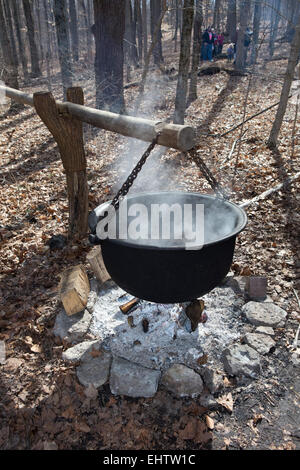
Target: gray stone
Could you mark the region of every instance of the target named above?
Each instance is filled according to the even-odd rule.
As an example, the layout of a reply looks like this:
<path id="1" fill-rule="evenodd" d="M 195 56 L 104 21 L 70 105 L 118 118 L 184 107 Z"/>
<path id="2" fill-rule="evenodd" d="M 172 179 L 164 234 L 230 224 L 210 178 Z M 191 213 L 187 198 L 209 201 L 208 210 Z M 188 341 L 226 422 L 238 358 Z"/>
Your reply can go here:
<path id="1" fill-rule="evenodd" d="M 94 306 L 98 297 L 98 293 L 99 289 L 98 281 L 95 279 L 91 279 L 90 282 L 90 291 L 87 302 L 86 308 L 91 314 L 92 310 L 93 312 Z"/>
<path id="2" fill-rule="evenodd" d="M 83 339 L 84 335 L 87 333 L 92 317 L 90 313 L 86 310 L 83 311 L 69 317 L 63 310 L 57 315 L 53 331 L 55 336 L 57 336 L 70 342 L 78 342 Z"/>
<path id="3" fill-rule="evenodd" d="M 115 395 L 124 395 L 132 397 L 150 397 L 154 396 L 157 390 L 160 376 L 160 371 L 149 369 L 128 361 L 119 357 L 114 357 L 112 364 L 110 378 L 110 386 L 111 392 Z"/>
<path id="4" fill-rule="evenodd" d="M 167 389 L 179 397 L 195 397 L 201 394 L 203 390 L 203 382 L 201 376 L 192 369 L 181 364 L 174 364 L 163 374 L 161 382 Z"/>
<path id="5" fill-rule="evenodd" d="M 222 374 L 215 370 L 208 367 L 206 368 L 205 368 L 203 373 L 202 376 L 205 384 L 209 391 L 213 394 L 220 390 L 222 388 L 223 384 L 223 378 Z"/>
<path id="6" fill-rule="evenodd" d="M 87 387 L 92 384 L 97 389 L 108 381 L 111 361 L 111 354 L 102 351 L 101 355 L 93 358 L 90 354 L 84 357 L 84 359 L 80 365 L 76 369 L 77 378 L 81 384 Z"/>
<path id="7" fill-rule="evenodd" d="M 77 362 L 84 359 L 87 355 L 92 349 L 97 350 L 99 350 L 101 344 L 102 343 L 97 340 L 93 341 L 86 341 L 79 343 L 76 345 L 68 349 L 62 353 L 62 359 L 71 362 Z"/>
<path id="8" fill-rule="evenodd" d="M 263 355 L 269 353 L 270 349 L 275 346 L 275 341 L 268 335 L 267 335 L 260 333 L 247 333 L 244 338 L 245 342 L 259 353 Z"/>
<path id="9" fill-rule="evenodd" d="M 284 326 L 285 321 L 287 314 L 287 312 L 278 306 L 272 303 L 262 303 L 258 302 L 250 301 L 242 307 L 242 311 L 245 316 L 250 323 L 257 326 L 261 326 L 280 327 Z"/>
<path id="10" fill-rule="evenodd" d="M 270 336 L 274 336 L 275 334 L 275 333 L 272 327 L 271 327 L 260 326 L 256 328 L 255 333 L 268 335 Z"/>
<path id="11" fill-rule="evenodd" d="M 266 299 L 267 293 L 266 295 L 267 285 L 267 278 L 262 276 L 251 276 L 247 278 L 245 289 L 245 296 L 251 300 L 261 301 Z"/>
<path id="12" fill-rule="evenodd" d="M 235 344 L 225 349 L 222 354 L 221 359 L 224 365 L 225 370 L 229 375 L 238 376 L 245 376 L 254 378 L 260 373 L 261 369 L 260 363 L 260 359 L 259 355 L 256 350 L 247 345 Z"/>

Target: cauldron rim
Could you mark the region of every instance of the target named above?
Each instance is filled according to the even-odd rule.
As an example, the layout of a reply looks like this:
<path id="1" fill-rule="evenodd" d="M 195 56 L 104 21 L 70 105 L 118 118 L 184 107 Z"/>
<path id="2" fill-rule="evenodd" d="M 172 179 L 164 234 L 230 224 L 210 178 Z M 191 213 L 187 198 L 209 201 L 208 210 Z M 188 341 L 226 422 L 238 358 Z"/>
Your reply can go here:
<path id="1" fill-rule="evenodd" d="M 216 200 L 232 208 L 234 213 L 238 214 L 240 221 L 235 230 L 228 234 L 228 236 L 222 237 L 212 241 L 204 243 L 201 249 L 210 246 L 216 245 L 237 236 L 246 227 L 248 220 L 246 212 L 238 205 L 230 201 L 221 199 L 213 195 L 203 193 L 183 191 L 158 191 L 152 192 L 146 191 L 148 192 L 142 192 L 134 193 L 128 196 L 127 199 L 132 199 L 137 197 L 150 195 L 152 196 L 164 194 L 175 194 L 173 195 L 182 194 L 196 196 L 200 196 L 206 199 Z M 160 246 L 138 243 L 122 239 L 114 239 L 108 238 L 100 242 L 108 242 L 113 244 L 126 246 L 135 249 L 142 249 L 168 251 L 186 251 L 185 246 Z M 110 200 L 98 205 L 95 211 L 103 206 L 111 202 Z"/>

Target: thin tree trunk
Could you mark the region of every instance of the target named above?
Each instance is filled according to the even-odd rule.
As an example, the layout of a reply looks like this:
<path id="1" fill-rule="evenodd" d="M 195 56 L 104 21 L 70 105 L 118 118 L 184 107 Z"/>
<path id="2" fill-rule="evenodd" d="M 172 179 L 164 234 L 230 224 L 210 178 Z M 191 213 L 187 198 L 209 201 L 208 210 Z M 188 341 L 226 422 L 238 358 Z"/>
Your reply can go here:
<path id="1" fill-rule="evenodd" d="M 73 61 L 76 62 L 79 60 L 79 43 L 78 32 L 77 23 L 78 23 L 76 7 L 75 0 L 69 0 L 70 25 L 70 29 L 72 45 L 72 49 Z"/>
<path id="2" fill-rule="evenodd" d="M 175 103 L 174 124 L 184 124 L 184 117 L 186 106 L 187 89 L 190 60 L 191 35 L 192 31 L 194 11 L 194 0 L 184 0 L 183 15 L 183 22 L 181 38 L 181 44 L 179 65 L 179 69 L 176 93 Z"/>
<path id="3" fill-rule="evenodd" d="M 66 89 L 72 86 L 72 76 L 70 56 L 70 50 L 69 37 L 67 29 L 67 25 L 65 13 L 65 0 L 54 0 L 54 12 L 56 28 L 60 66 L 61 70 L 62 81 L 63 89 L 63 95 L 66 100 Z"/>
<path id="4" fill-rule="evenodd" d="M 125 109 L 123 82 L 123 66 L 124 62 L 123 49 L 123 41 L 125 29 L 125 2 L 122 0 L 115 0 L 112 2 L 109 0 L 94 0 L 95 31 L 96 51 L 95 67 L 96 85 L 96 104 L 97 108 L 108 108 L 112 111 L 118 113 L 123 113 Z"/>
<path id="5" fill-rule="evenodd" d="M 16 0 L 11 0 L 12 13 L 14 20 L 15 27 L 18 45 L 19 53 L 21 60 L 24 78 L 25 80 L 28 78 L 27 57 L 26 59 L 25 45 L 22 36 L 21 31 L 21 27 L 19 13 Z"/>
<path id="6" fill-rule="evenodd" d="M 190 83 L 189 94 L 188 102 L 191 102 L 197 99 L 197 76 L 199 63 L 201 46 L 202 30 L 203 15 L 202 6 L 202 0 L 196 0 L 196 10 L 194 19 L 193 38 L 193 43 L 192 62 Z"/>
<path id="7" fill-rule="evenodd" d="M 230 42 L 231 41 L 233 41 L 234 37 L 235 37 L 237 25 L 236 12 L 236 0 L 229 0 L 228 3 L 227 17 L 226 32 L 228 34 Z"/>
<path id="8" fill-rule="evenodd" d="M 143 32 L 143 39 L 144 59 L 144 63 L 145 63 L 147 55 L 148 47 L 148 36 L 147 17 L 147 2 L 146 0 L 142 0 L 142 12 Z"/>
<path id="9" fill-rule="evenodd" d="M 274 0 L 273 4 L 274 8 L 274 9 L 272 13 L 272 20 L 273 18 L 270 34 L 269 51 L 270 57 L 273 57 L 274 51 L 274 45 L 277 35 L 278 30 L 278 26 L 280 18 L 279 11 L 280 13 L 281 0 Z"/>
<path id="10" fill-rule="evenodd" d="M 5 20 L 3 7 L 0 1 L 0 44 L 2 49 L 3 59 L 5 67 L 3 77 L 5 82 L 7 86 L 18 89 L 19 88 L 18 83 L 18 73 L 15 62 L 13 58 L 13 54 L 11 46 L 9 39 L 7 28 Z"/>
<path id="11" fill-rule="evenodd" d="M 152 43 L 154 40 L 154 33 L 155 29 L 160 17 L 161 13 L 161 0 L 150 0 L 151 22 L 151 29 Z M 159 66 L 163 61 L 162 46 L 162 37 L 161 28 L 160 26 L 158 33 L 158 38 L 157 40 L 153 51 L 154 63 Z"/>
<path id="12" fill-rule="evenodd" d="M 219 33 L 220 23 L 220 12 L 221 0 L 215 0 L 214 14 L 213 17 L 213 28 L 216 28 Z"/>
<path id="13" fill-rule="evenodd" d="M 254 14 L 253 27 L 253 34 L 251 54 L 251 64 L 254 64 L 256 56 L 256 51 L 258 46 L 260 27 L 261 16 L 262 10 L 262 0 L 255 0 Z"/>
<path id="14" fill-rule="evenodd" d="M 299 56 L 300 44 L 300 14 L 298 17 L 298 22 L 296 26 L 295 33 L 292 41 L 289 59 L 285 76 L 284 82 L 281 93 L 280 102 L 277 111 L 275 119 L 271 130 L 268 142 L 268 146 L 272 148 L 276 147 L 278 138 L 284 115 L 285 115 L 289 95 L 292 82 L 294 78 L 295 70 L 298 60 Z"/>
<path id="15" fill-rule="evenodd" d="M 140 0 L 135 0 L 135 9 L 137 17 L 137 26 L 138 46 L 138 52 L 139 62 L 140 66 L 142 64 L 143 56 L 143 25 L 142 18 L 141 5 Z"/>
<path id="16" fill-rule="evenodd" d="M 246 29 L 249 20 L 251 4 L 251 0 L 240 0 L 240 27 L 238 33 L 237 47 L 236 58 L 235 69 L 240 70 L 244 69 L 246 60 L 246 49 L 244 45 L 244 41 Z"/>
<path id="17" fill-rule="evenodd" d="M 88 11 L 87 10 L 85 5 L 84 0 L 79 0 L 79 4 L 82 11 L 85 26 L 86 32 L 87 55 L 88 61 L 90 61 L 92 56 L 92 32 L 91 27 L 92 27 L 89 16 L 90 16 Z"/>
<path id="18" fill-rule="evenodd" d="M 36 77 L 41 76 L 41 72 L 39 64 L 39 58 L 36 43 L 35 35 L 34 24 L 32 16 L 32 11 L 31 4 L 30 0 L 22 0 L 26 21 L 28 37 L 30 46 L 31 64 L 31 70 L 32 76 Z"/>
<path id="19" fill-rule="evenodd" d="M 10 0 L 3 0 L 3 4 L 7 23 L 9 38 L 10 43 L 13 57 L 13 60 L 16 68 L 18 69 L 18 58 L 16 44 L 13 27 L 12 21 L 11 6 Z"/>

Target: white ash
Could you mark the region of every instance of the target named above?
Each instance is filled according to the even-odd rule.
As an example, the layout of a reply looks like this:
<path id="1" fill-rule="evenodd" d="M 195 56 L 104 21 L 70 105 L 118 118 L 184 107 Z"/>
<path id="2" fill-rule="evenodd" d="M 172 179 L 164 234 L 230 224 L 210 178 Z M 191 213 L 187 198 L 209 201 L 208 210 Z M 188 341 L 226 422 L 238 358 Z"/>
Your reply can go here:
<path id="1" fill-rule="evenodd" d="M 180 315 L 187 304 L 158 304 L 145 301 L 141 301 L 136 308 L 127 315 L 122 313 L 119 306 L 132 299 L 132 296 L 126 293 L 113 282 L 109 281 L 104 284 L 99 293 L 98 299 L 95 304 L 92 322 L 90 328 L 91 333 L 104 342 L 105 346 L 115 355 L 149 368 L 158 369 L 165 369 L 173 363 L 181 363 L 196 368 L 200 367 L 198 361 L 206 353 L 209 362 L 219 359 L 224 348 L 240 337 L 240 331 L 242 327 L 241 316 L 241 298 L 229 287 L 218 287 L 203 297 L 208 318 L 206 323 L 201 323 L 195 331 L 190 333 L 178 321 Z M 149 323 L 148 331 L 144 332 L 142 324 L 143 319 L 147 319 Z M 133 327 L 129 325 L 128 316 L 133 316 Z"/>

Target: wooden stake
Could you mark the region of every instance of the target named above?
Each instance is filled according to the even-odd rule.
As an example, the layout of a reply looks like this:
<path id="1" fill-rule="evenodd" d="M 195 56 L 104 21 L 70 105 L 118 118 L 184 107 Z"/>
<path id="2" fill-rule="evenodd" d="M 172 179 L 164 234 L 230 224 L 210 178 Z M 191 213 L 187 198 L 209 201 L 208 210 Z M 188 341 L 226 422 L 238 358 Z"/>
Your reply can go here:
<path id="1" fill-rule="evenodd" d="M 33 101 L 36 111 L 51 133 L 58 145 L 63 165 L 66 173 L 68 198 L 69 204 L 69 237 L 72 238 L 76 235 L 82 237 L 86 235 L 87 231 L 88 205 L 88 190 L 86 170 L 86 161 L 84 149 L 82 123 L 68 115 L 60 114 L 53 96 L 51 92 L 38 92 L 33 95 Z M 83 105 L 84 100 L 82 88 L 78 87 L 72 87 L 67 89 L 67 98 L 69 102 Z"/>

